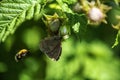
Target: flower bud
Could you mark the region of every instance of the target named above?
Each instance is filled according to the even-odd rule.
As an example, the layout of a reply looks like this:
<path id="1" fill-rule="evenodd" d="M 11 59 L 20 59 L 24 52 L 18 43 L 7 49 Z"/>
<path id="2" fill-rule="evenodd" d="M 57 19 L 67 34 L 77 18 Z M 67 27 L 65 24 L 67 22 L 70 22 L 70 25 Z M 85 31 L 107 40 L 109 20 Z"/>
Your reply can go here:
<path id="1" fill-rule="evenodd" d="M 68 26 L 61 26 L 60 28 L 60 32 L 59 30 L 61 37 L 62 35 L 64 40 L 65 39 L 69 38 L 69 31 L 67 27 Z"/>
<path id="2" fill-rule="evenodd" d="M 97 22 L 101 21 L 104 17 L 104 16 L 102 12 L 99 8 L 95 7 L 94 7 L 90 9 L 88 13 L 89 19 L 92 21 Z"/>
<path id="3" fill-rule="evenodd" d="M 57 14 L 56 12 L 54 15 L 44 15 L 45 19 L 43 19 L 44 22 L 47 27 L 48 27 L 49 31 L 53 32 L 53 33 L 58 31 L 60 26 L 60 19 L 58 15 Z"/>
<path id="4" fill-rule="evenodd" d="M 53 19 L 55 20 L 51 21 L 51 23 L 49 23 L 50 30 L 53 32 L 59 31 L 58 30 L 60 26 L 60 20 L 58 19 Z"/>

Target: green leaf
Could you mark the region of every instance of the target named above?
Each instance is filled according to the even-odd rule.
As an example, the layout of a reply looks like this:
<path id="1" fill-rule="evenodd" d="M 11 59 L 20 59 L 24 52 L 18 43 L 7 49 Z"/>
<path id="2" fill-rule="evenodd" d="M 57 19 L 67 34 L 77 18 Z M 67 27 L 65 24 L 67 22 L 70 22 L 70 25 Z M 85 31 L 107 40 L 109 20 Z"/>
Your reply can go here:
<path id="1" fill-rule="evenodd" d="M 72 28 L 75 33 L 79 33 L 80 34 L 84 32 L 86 30 L 87 26 L 87 17 L 86 19 L 85 15 L 81 14 L 77 14 L 73 13 L 75 14 L 70 13 L 66 13 L 66 14 L 68 18 L 68 25 Z"/>
<path id="2" fill-rule="evenodd" d="M 72 27 L 75 33 L 78 33 L 79 31 L 80 23 L 79 22 L 74 25 L 72 26 L 74 27 Z"/>
<path id="3" fill-rule="evenodd" d="M 113 48 L 119 44 L 119 40 L 120 30 L 119 30 L 116 36 L 115 42 L 114 43 L 112 47 Z"/>
<path id="4" fill-rule="evenodd" d="M 63 12 L 72 13 L 72 10 L 67 6 L 69 5 L 65 3 L 61 0 L 56 0 L 60 6 Z"/>
<path id="5" fill-rule="evenodd" d="M 37 0 L 3 0 L 0 4 L 0 42 L 3 42 L 9 34 L 10 34 L 14 33 L 17 27 L 18 26 L 26 20 L 29 20 L 35 16 L 38 16 L 39 15 L 41 6 Z"/>
<path id="6" fill-rule="evenodd" d="M 64 0 L 62 1 L 68 4 L 72 4 L 78 1 L 76 0 Z"/>

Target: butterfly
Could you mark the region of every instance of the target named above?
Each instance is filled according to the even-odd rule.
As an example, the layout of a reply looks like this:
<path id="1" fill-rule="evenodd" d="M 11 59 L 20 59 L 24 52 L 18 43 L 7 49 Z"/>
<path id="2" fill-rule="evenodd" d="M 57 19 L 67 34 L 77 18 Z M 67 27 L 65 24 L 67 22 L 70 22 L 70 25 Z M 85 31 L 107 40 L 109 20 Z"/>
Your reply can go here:
<path id="1" fill-rule="evenodd" d="M 60 36 L 50 36 L 52 37 L 47 37 L 41 41 L 40 46 L 40 50 L 44 53 L 50 58 L 56 61 L 58 60 L 61 54 L 62 49 L 61 45 L 61 41 L 62 37 Z"/>

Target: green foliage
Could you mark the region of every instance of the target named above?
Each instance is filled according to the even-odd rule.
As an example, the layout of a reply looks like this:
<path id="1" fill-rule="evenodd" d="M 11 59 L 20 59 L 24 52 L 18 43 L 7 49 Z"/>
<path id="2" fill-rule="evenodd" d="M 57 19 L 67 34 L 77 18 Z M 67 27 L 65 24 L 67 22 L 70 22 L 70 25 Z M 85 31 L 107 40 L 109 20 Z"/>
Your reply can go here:
<path id="1" fill-rule="evenodd" d="M 7 70 L 7 68 L 6 64 L 5 64 L 1 62 L 0 63 L 0 74 L 2 72 L 6 72 Z"/>
<path id="2" fill-rule="evenodd" d="M 119 44 L 119 37 L 120 33 L 119 35 L 120 30 L 119 30 L 120 28 L 120 24 L 119 26 L 120 22 L 120 19 L 116 16 L 119 16 L 120 14 L 120 7 L 118 6 L 113 6 L 113 8 L 108 14 L 108 20 L 111 24 L 116 26 L 117 27 L 111 26 L 114 28 L 118 30 L 118 33 L 116 34 L 116 38 L 114 43 L 112 47 L 113 48 Z M 118 4 L 117 0 L 114 1 Z M 110 17 L 109 18 L 109 16 L 110 16 Z"/>
<path id="3" fill-rule="evenodd" d="M 114 45 L 111 47 L 113 48 L 119 44 L 119 39 L 120 31 L 117 32 L 119 33 L 117 33 Z"/>
<path id="4" fill-rule="evenodd" d="M 72 11 L 68 6 L 68 5 L 61 0 L 56 0 L 62 9 L 62 11 L 69 13 L 72 13 Z"/>
<path id="5" fill-rule="evenodd" d="M 14 32 L 18 26 L 26 20 L 29 20 L 35 16 L 38 16 L 40 12 L 40 7 L 41 9 L 40 5 L 41 6 L 37 0 L 19 0 L 15 1 L 11 0 L 5 0 L 1 2 L 0 3 L 0 42 L 5 40 L 8 35 L 14 33 Z"/>

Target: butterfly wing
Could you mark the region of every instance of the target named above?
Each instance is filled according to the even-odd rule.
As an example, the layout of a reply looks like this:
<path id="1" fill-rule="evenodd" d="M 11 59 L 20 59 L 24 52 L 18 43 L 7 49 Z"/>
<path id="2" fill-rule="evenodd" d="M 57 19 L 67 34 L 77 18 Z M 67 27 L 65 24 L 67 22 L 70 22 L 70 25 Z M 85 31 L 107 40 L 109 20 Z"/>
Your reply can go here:
<path id="1" fill-rule="evenodd" d="M 57 36 L 52 36 L 54 37 L 48 37 L 42 40 L 40 46 L 40 50 L 48 56 L 48 57 L 57 61 L 59 58 L 61 54 L 62 49 L 61 46 L 61 37 Z"/>
<path id="2" fill-rule="evenodd" d="M 59 58 L 61 54 L 62 48 L 61 47 L 61 43 L 58 43 L 56 46 L 51 52 L 47 53 L 46 54 L 52 59 L 57 61 Z"/>

